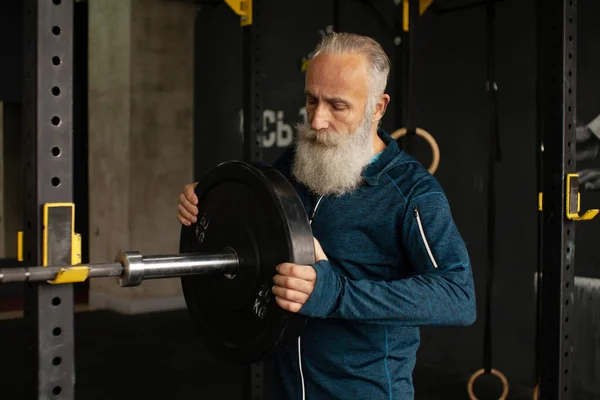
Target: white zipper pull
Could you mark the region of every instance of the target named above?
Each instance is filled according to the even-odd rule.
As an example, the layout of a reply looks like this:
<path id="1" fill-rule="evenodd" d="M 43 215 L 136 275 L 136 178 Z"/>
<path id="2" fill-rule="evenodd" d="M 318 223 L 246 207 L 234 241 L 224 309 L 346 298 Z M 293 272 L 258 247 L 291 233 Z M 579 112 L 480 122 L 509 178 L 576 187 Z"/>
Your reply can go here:
<path id="1" fill-rule="evenodd" d="M 432 253 L 428 242 L 426 238 L 419 211 L 417 206 L 415 204 L 414 209 L 414 214 L 417 220 L 421 236 L 429 256 L 431 261 L 437 270 L 438 266 L 434 258 Z"/>
<path id="2" fill-rule="evenodd" d="M 324 196 L 321 196 L 318 200 L 316 204 L 310 219 L 309 224 L 311 225 L 319 205 Z"/>

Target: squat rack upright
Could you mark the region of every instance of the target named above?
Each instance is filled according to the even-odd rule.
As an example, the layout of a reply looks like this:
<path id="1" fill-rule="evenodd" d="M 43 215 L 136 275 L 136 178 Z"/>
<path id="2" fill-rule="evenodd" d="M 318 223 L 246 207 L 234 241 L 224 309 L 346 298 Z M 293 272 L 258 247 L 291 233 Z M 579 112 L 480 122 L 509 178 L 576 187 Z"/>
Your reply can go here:
<path id="1" fill-rule="evenodd" d="M 576 50 L 577 0 L 537 0 L 538 61 L 537 65 L 538 93 L 537 111 L 540 176 L 540 206 L 543 279 L 541 286 L 541 314 L 539 331 L 540 399 L 572 399 L 571 377 L 573 336 L 569 319 L 572 314 L 574 290 L 575 221 L 579 216 L 576 199 L 578 188 L 575 166 Z M 73 139 L 72 135 L 73 105 L 73 0 L 23 0 L 24 38 L 23 126 L 24 188 L 24 265 L 55 264 L 73 264 L 77 259 L 78 242 L 73 227 Z M 28 323 L 29 387 L 32 391 L 27 397 L 42 399 L 74 399 L 75 386 L 73 311 L 73 285 L 26 284 L 25 293 L 25 318 Z M 242 21 L 244 40 L 244 158 L 248 161 L 258 161 L 262 158 L 259 144 L 262 133 L 262 110 L 261 45 L 260 0 L 237 1 L 245 6 L 246 22 Z M 249 376 L 252 399 L 264 398 L 262 366 L 252 365 Z"/>
<path id="2" fill-rule="evenodd" d="M 576 146 L 575 134 L 576 118 L 577 0 L 536 0 L 537 34 L 537 139 L 539 202 L 539 233 L 538 237 L 540 264 L 538 272 L 539 314 L 537 324 L 538 338 L 537 361 L 539 377 L 539 398 L 546 400 L 562 399 L 567 400 L 573 397 L 572 377 L 573 327 L 574 287 L 575 221 L 587 218 L 579 216 L 578 187 L 575 162 Z"/>
<path id="3" fill-rule="evenodd" d="M 23 0 L 23 30 L 24 68 L 22 120 L 23 134 L 23 164 L 24 189 L 23 252 L 25 265 L 39 265 L 45 261 L 49 264 L 71 264 L 76 261 L 77 236 L 73 234 L 73 138 L 72 134 L 73 72 L 73 0 Z M 27 329 L 27 354 L 31 373 L 27 375 L 28 398 L 48 399 L 53 398 L 74 399 L 74 298 L 73 285 L 26 284 L 24 313 Z"/>

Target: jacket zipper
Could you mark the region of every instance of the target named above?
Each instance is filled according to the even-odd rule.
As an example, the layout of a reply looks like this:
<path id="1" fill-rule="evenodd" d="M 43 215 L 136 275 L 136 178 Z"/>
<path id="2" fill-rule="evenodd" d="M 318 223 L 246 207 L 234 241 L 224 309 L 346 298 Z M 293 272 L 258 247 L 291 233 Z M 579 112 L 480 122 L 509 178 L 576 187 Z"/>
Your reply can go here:
<path id="1" fill-rule="evenodd" d="M 306 391 L 304 377 L 302 362 L 301 349 L 301 335 L 298 338 L 298 351 L 299 369 L 301 381 L 301 385 L 302 395 L 301 399 L 306 400 Z M 324 196 L 321 196 L 317 201 L 317 202 L 310 218 L 309 223 L 312 227 L 312 222 L 316 213 L 320 203 Z"/>
<path id="2" fill-rule="evenodd" d="M 426 238 L 424 230 L 419 211 L 417 206 L 415 204 L 414 209 L 414 214 L 417 220 L 421 236 L 429 256 L 431 261 L 436 269 L 438 268 L 437 262 L 436 261 L 432 253 L 428 242 Z"/>

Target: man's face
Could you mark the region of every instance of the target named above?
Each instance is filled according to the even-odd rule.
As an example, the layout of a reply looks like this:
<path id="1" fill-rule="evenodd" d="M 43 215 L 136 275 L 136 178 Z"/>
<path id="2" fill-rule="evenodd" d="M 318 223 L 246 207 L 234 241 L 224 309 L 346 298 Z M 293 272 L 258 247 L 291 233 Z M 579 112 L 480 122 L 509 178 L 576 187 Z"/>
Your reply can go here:
<path id="1" fill-rule="evenodd" d="M 298 136 L 296 144 L 296 154 L 293 170 L 295 177 L 318 195 L 343 195 L 356 189 L 362 183 L 362 172 L 373 155 L 373 111 L 367 108 L 369 90 L 366 62 L 361 55 L 328 55 L 322 54 L 312 59 L 307 71 L 306 82 L 306 103 L 308 123 L 298 125 Z"/>
<path id="2" fill-rule="evenodd" d="M 321 54 L 312 59 L 307 70 L 305 83 L 306 105 L 308 120 L 312 129 L 316 131 L 325 131 L 338 134 L 349 134 L 355 131 L 363 119 L 368 96 L 368 79 L 367 64 L 363 55 L 356 54 L 338 55 Z"/>

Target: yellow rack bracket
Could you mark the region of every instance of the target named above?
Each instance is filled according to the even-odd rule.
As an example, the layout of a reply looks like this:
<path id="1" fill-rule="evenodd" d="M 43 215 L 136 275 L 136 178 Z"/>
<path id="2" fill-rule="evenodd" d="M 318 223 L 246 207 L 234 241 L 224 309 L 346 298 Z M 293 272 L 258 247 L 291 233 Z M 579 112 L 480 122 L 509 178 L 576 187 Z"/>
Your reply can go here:
<path id="1" fill-rule="evenodd" d="M 17 261 L 20 262 L 24 261 L 23 252 L 23 231 L 18 231 L 17 234 Z"/>
<path id="2" fill-rule="evenodd" d="M 409 10 L 410 12 L 409 5 L 409 0 L 403 0 L 403 31 L 408 32 L 410 28 L 409 25 L 409 14 L 410 16 Z M 421 16 L 423 15 L 428 8 L 433 2 L 433 0 L 420 0 L 419 7 L 420 8 L 419 12 Z"/>
<path id="3" fill-rule="evenodd" d="M 67 268 L 61 268 L 59 272 L 54 280 L 48 281 L 48 283 L 53 284 L 65 284 L 85 282 L 88 277 L 90 267 L 86 266 L 74 266 Z"/>
<path id="4" fill-rule="evenodd" d="M 241 26 L 247 26 L 252 24 L 252 17 L 253 13 L 252 6 L 252 0 L 224 0 L 229 6 L 236 14 L 240 16 Z"/>
<path id="5" fill-rule="evenodd" d="M 74 232 L 75 220 L 75 207 L 73 203 L 46 203 L 43 208 L 43 228 L 42 261 L 42 266 L 49 266 L 51 258 L 53 260 L 52 264 L 66 265 L 70 263 L 69 267 L 61 268 L 55 279 L 47 282 L 53 284 L 61 284 L 82 282 L 87 279 L 90 267 L 78 265 L 82 262 L 81 250 L 82 246 L 82 240 L 81 235 Z M 50 251 L 59 252 L 52 257 Z M 53 242 L 52 250 L 50 242 Z"/>
<path id="6" fill-rule="evenodd" d="M 579 174 L 568 174 L 566 178 L 566 215 L 569 220 L 580 221 L 593 219 L 600 211 L 600 210 L 596 209 L 587 210 L 583 215 L 579 215 L 580 209 L 579 177 Z"/>
<path id="7" fill-rule="evenodd" d="M 538 195 L 538 211 L 543 211 L 543 192 L 539 192 Z"/>

